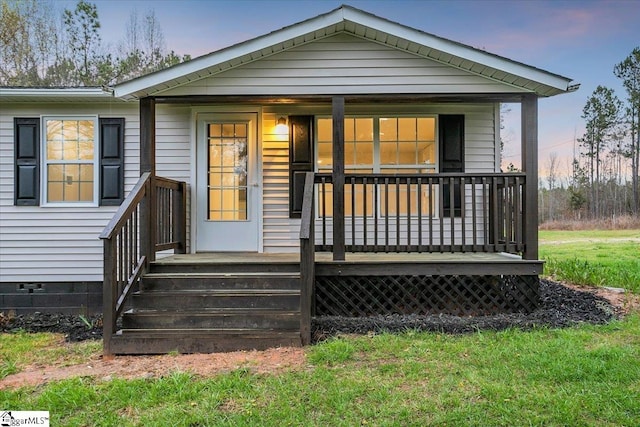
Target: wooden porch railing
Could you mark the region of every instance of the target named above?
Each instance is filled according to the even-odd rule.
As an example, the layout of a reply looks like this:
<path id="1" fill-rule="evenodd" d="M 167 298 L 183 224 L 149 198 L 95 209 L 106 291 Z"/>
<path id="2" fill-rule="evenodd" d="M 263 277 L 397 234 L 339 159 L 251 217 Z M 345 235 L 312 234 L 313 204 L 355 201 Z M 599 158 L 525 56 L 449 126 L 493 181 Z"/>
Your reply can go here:
<path id="1" fill-rule="evenodd" d="M 343 234 L 346 252 L 499 252 L 522 253 L 526 245 L 524 227 L 525 173 L 440 173 L 434 174 L 345 174 L 345 218 Z M 318 228 L 316 251 L 332 251 L 334 238 L 332 234 L 332 178 L 330 174 L 315 174 L 314 181 L 316 185 Z"/>
<path id="2" fill-rule="evenodd" d="M 159 177 L 154 177 L 148 172 L 142 175 L 100 236 L 103 241 L 104 249 L 103 316 L 103 338 L 104 354 L 111 354 L 110 349 L 111 337 L 116 330 L 116 324 L 125 306 L 128 296 L 139 287 L 140 278 L 146 270 L 149 261 L 155 259 L 155 252 L 173 249 L 175 253 L 184 253 L 186 248 L 186 183 Z"/>
<path id="3" fill-rule="evenodd" d="M 311 319 L 313 309 L 313 305 L 315 280 L 315 245 L 314 194 L 314 172 L 307 172 L 305 178 L 303 202 L 301 216 L 300 243 L 300 263 L 301 285 L 300 303 L 301 313 L 301 323 L 300 330 L 302 345 L 308 345 L 311 341 Z"/>

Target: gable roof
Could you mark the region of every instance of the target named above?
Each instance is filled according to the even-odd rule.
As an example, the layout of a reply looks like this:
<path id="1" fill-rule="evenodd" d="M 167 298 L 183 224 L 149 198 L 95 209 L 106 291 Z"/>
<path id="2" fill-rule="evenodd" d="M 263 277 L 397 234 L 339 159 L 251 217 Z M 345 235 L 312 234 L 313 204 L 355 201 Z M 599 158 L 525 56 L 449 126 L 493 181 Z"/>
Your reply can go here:
<path id="1" fill-rule="evenodd" d="M 190 61 L 116 85 L 114 89 L 115 96 L 125 99 L 136 99 L 157 94 L 166 90 L 196 81 L 313 41 L 322 39 L 340 33 L 345 33 L 439 62 L 501 83 L 545 97 L 572 91 L 571 79 L 456 42 L 399 24 L 349 6 L 343 5 L 335 10 L 264 35 L 194 59 Z"/>

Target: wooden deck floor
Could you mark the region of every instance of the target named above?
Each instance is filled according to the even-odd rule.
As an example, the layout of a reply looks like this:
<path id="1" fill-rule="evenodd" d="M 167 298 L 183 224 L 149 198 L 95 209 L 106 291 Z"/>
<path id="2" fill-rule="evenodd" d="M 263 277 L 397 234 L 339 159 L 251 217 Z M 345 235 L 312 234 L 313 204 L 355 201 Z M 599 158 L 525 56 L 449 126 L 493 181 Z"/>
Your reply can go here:
<path id="1" fill-rule="evenodd" d="M 333 261 L 331 253 L 317 252 L 316 257 L 316 274 L 320 275 L 339 274 L 343 275 L 386 274 L 429 274 L 488 275 L 542 275 L 543 260 L 524 260 L 519 256 L 503 253 L 347 253 L 345 261 Z M 250 263 L 289 264 L 299 263 L 299 253 L 216 252 L 204 253 L 171 255 L 157 260 L 156 263 L 164 265 L 181 264 L 246 264 Z"/>

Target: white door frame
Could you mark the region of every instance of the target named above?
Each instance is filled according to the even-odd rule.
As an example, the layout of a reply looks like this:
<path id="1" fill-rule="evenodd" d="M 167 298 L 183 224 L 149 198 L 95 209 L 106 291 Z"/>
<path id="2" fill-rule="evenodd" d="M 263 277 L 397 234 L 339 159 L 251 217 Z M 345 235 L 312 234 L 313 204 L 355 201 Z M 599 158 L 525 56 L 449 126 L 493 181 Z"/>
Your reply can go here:
<path id="1" fill-rule="evenodd" d="M 263 186 L 262 179 L 263 175 L 262 154 L 262 113 L 260 107 L 210 106 L 206 107 L 192 107 L 191 116 L 190 160 L 191 164 L 190 173 L 191 186 L 190 191 L 190 253 L 197 253 L 198 217 L 198 205 L 197 194 L 198 185 L 203 184 L 198 181 L 198 145 L 205 142 L 202 138 L 201 130 L 197 128 L 200 121 L 213 117 L 227 117 L 254 114 L 256 125 L 254 143 L 254 155 L 257 187 L 254 187 L 257 199 L 255 208 L 257 216 L 258 242 L 257 252 L 263 253 Z"/>

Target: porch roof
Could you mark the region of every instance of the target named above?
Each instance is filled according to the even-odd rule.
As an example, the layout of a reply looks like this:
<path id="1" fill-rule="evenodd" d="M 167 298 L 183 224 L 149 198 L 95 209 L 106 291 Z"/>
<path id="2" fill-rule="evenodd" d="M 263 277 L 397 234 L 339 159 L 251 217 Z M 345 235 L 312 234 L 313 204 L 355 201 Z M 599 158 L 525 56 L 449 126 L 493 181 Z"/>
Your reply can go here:
<path id="1" fill-rule="evenodd" d="M 572 79 L 512 60 L 450 40 L 396 23 L 352 7 L 344 5 L 335 10 L 264 35 L 200 57 L 184 63 L 119 84 L 114 89 L 114 96 L 129 100 L 158 95 L 167 90 L 197 81 L 254 61 L 318 40 L 340 33 L 344 33 L 416 55 L 504 84 L 515 92 L 526 92 L 545 97 L 569 92 L 578 86 L 571 84 Z"/>

